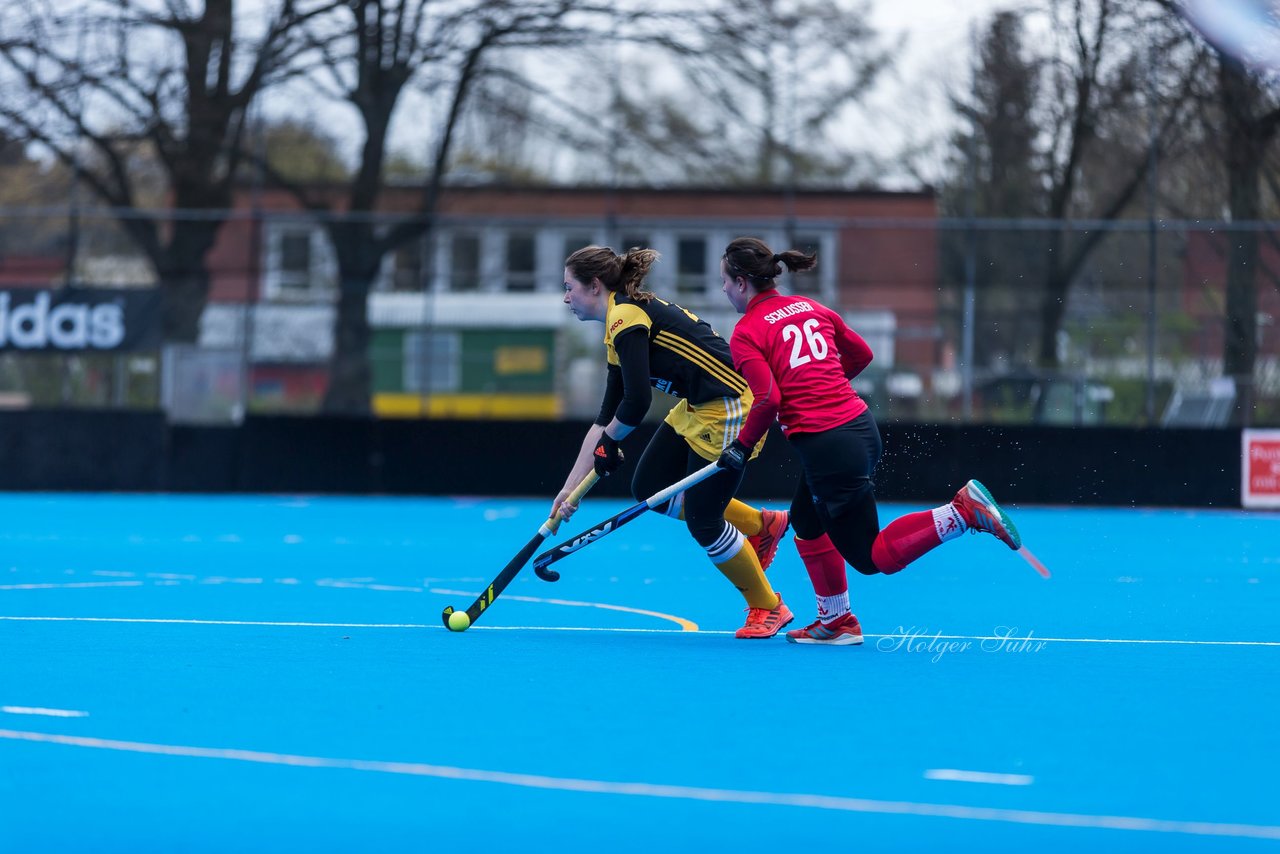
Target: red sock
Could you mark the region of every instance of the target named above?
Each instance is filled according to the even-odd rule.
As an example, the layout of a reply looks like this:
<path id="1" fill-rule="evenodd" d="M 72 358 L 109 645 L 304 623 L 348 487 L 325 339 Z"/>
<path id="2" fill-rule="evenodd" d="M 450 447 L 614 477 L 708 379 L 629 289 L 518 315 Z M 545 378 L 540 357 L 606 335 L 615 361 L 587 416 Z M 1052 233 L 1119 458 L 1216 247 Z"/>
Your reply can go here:
<path id="1" fill-rule="evenodd" d="M 794 538 L 795 544 L 810 577 L 816 594 L 821 597 L 836 596 L 847 592 L 847 577 L 844 559 L 832 543 L 825 532 L 820 538 L 812 540 L 804 540 L 798 537 Z"/>
<path id="2" fill-rule="evenodd" d="M 882 573 L 890 574 L 896 573 L 921 556 L 942 543 L 936 529 L 933 511 L 921 511 L 903 516 L 893 521 L 880 532 L 872 547 L 872 558 L 876 566 Z"/>

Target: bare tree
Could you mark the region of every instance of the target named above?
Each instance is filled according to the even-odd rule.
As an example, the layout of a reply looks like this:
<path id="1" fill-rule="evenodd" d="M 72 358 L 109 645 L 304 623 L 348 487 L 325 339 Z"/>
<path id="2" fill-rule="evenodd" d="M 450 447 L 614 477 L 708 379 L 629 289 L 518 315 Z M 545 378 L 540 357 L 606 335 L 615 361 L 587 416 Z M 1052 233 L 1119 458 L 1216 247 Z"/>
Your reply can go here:
<path id="1" fill-rule="evenodd" d="M 1220 53 L 1218 74 L 1220 102 L 1225 132 L 1224 140 L 1228 203 L 1233 221 L 1251 224 L 1261 217 L 1261 178 L 1267 150 L 1280 130 L 1280 107 L 1257 75 L 1229 54 Z M 1227 262 L 1224 373 L 1234 378 L 1241 391 L 1238 412 L 1248 412 L 1252 405 L 1252 381 L 1257 352 L 1257 273 L 1259 262 L 1259 233 L 1250 227 L 1233 235 L 1228 252 Z"/>
<path id="2" fill-rule="evenodd" d="M 1248 32 L 1221 26 L 1217 16 L 1231 11 L 1230 5 L 1194 0 L 1150 0 L 1196 47 L 1200 76 L 1195 102 L 1197 123 L 1192 175 L 1179 176 L 1177 187 L 1166 187 L 1162 195 L 1173 197 L 1173 205 L 1185 216 L 1201 216 L 1204 210 L 1225 211 L 1238 228 L 1230 231 L 1221 248 L 1226 273 L 1224 315 L 1223 372 L 1234 380 L 1239 391 L 1234 418 L 1247 424 L 1253 405 L 1253 377 L 1258 345 L 1258 277 L 1269 277 L 1278 288 L 1274 272 L 1264 268 L 1260 253 L 1260 240 L 1271 235 L 1256 228 L 1259 221 L 1274 216 L 1280 186 L 1273 177 L 1280 133 L 1280 99 L 1277 95 L 1274 51 L 1280 40 L 1280 11 L 1259 4 L 1255 11 L 1260 16 Z M 1271 189 L 1271 207 L 1263 192 Z"/>
<path id="3" fill-rule="evenodd" d="M 1024 14 L 1012 11 L 995 14 L 976 45 L 977 56 L 971 85 L 952 95 L 952 107 L 964 120 L 963 129 L 951 139 L 950 180 L 941 187 L 940 204 L 944 216 L 983 219 L 1012 219 L 1041 216 L 1045 206 L 1043 174 L 1042 131 L 1036 120 L 1042 97 L 1042 59 L 1029 47 Z M 1033 235 L 1011 228 L 981 228 L 974 222 L 969 229 L 943 231 L 940 236 L 944 274 L 951 285 L 965 280 L 966 270 L 981 271 L 983 286 L 975 291 L 975 309 L 989 333 L 974 337 L 974 363 L 987 364 L 1004 354 L 1021 352 L 1024 340 L 1033 337 L 1034 324 L 1025 320 L 1018 301 L 1026 296 L 1000 284 L 1037 281 L 1043 277 L 1043 253 L 1038 233 Z M 959 297 L 955 287 L 944 289 L 945 302 Z M 956 323 L 962 323 L 956 303 Z"/>
<path id="4" fill-rule="evenodd" d="M 688 183 L 766 186 L 851 184 L 857 181 L 854 171 L 859 158 L 867 158 L 862 139 L 851 144 L 833 131 L 860 102 L 889 62 L 890 54 L 870 25 L 867 0 L 720 0 L 689 11 L 656 52 L 651 44 L 622 58 L 606 58 L 615 83 L 607 107 L 616 130 L 608 139 L 611 177 L 625 183 Z"/>
<path id="5" fill-rule="evenodd" d="M 1010 262 L 1021 267 L 1024 282 L 1038 282 L 1019 296 L 1039 300 L 1038 323 L 1026 325 L 1035 345 L 1029 359 L 1050 370 L 1060 367 L 1059 342 L 1073 287 L 1112 230 L 1107 224 L 1134 213 L 1154 161 L 1167 165 L 1193 145 L 1196 97 L 1204 82 L 1204 56 L 1156 0 L 1050 0 L 1041 7 L 998 15 L 983 46 L 983 62 L 975 93 L 960 94 L 954 101 L 977 138 L 962 133 L 956 140 L 950 189 L 943 199 L 958 213 L 971 176 L 977 216 L 1004 218 L 1047 218 L 1053 227 L 1032 232 L 1005 227 L 985 237 L 996 254 L 981 257 L 981 270 L 1008 270 Z M 1023 327 L 1016 316 L 1000 329 L 1015 360 L 1023 353 L 1018 336 Z M 1026 19 L 1051 34 L 1042 42 L 1022 41 L 1016 19 Z M 1070 224 L 1082 220 L 1104 224 L 1083 229 Z"/>
<path id="6" fill-rule="evenodd" d="M 458 0 L 444 3 L 425 0 L 347 0 L 336 28 L 329 21 L 312 27 L 312 45 L 325 57 L 318 83 L 330 97 L 349 103 L 358 117 L 361 146 L 354 175 L 337 197 L 323 196 L 273 173 L 272 179 L 292 190 L 310 212 L 328 214 L 340 209 L 342 216 L 323 216 L 336 255 L 339 281 L 334 347 L 324 408 L 333 413 L 368 414 L 372 384 L 369 352 L 368 295 L 387 253 L 414 240 L 429 246 L 439 202 L 462 119 L 475 93 L 488 79 L 499 78 L 532 91 L 539 88 L 500 60 L 509 52 L 578 47 L 583 41 L 607 33 L 619 16 L 610 6 L 574 0 Z M 416 209 L 392 225 L 378 224 L 373 217 L 384 191 L 390 127 L 410 86 L 418 88 L 440 105 L 441 116 L 434 130 L 434 154 L 421 185 Z"/>
<path id="7" fill-rule="evenodd" d="M 331 8 L 337 0 L 275 0 L 253 33 L 233 0 L 207 0 L 201 4 L 131 0 L 89 0 L 64 17 L 46 3 L 14 4 L 0 20 L 0 73 L 7 79 L 0 117 L 14 135 L 40 145 L 77 174 L 117 216 L 122 227 L 152 263 L 164 294 L 164 334 L 167 341 L 195 341 L 210 286 L 205 257 L 231 205 L 249 105 L 261 92 L 295 70 L 305 44 L 299 39 L 301 24 Z M 138 147 L 146 147 L 162 168 L 169 205 L 179 211 L 172 218 L 144 209 L 144 177 L 129 166 Z"/>
<path id="8" fill-rule="evenodd" d="M 1147 103 L 1152 94 L 1148 78 L 1151 51 L 1168 59 L 1186 39 L 1166 25 L 1143 0 L 1055 0 L 1051 5 L 1054 32 L 1065 34 L 1051 64 L 1048 131 L 1051 135 L 1046 176 L 1048 187 L 1045 215 L 1054 220 L 1085 219 L 1111 221 L 1123 213 L 1144 185 L 1150 164 L 1147 135 L 1135 117 L 1146 117 L 1150 108 L 1158 112 L 1156 138 L 1164 150 L 1177 144 L 1177 132 L 1186 119 L 1197 74 L 1196 64 L 1165 64 L 1154 104 Z M 1067 308 L 1070 287 L 1087 259 L 1109 232 L 1104 228 L 1073 235 L 1064 228 L 1050 232 L 1045 288 L 1042 300 L 1038 361 L 1043 367 L 1059 366 L 1057 340 Z"/>

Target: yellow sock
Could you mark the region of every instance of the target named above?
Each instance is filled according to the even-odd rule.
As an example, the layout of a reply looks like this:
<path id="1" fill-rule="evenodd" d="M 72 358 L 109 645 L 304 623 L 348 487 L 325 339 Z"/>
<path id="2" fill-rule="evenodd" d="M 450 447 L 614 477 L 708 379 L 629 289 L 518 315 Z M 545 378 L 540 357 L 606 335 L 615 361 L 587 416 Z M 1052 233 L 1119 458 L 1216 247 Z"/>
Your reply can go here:
<path id="1" fill-rule="evenodd" d="M 726 509 L 724 515 L 725 520 L 747 537 L 758 535 L 763 527 L 763 515 L 761 510 L 752 507 L 736 499 L 732 499 Z"/>
<path id="2" fill-rule="evenodd" d="M 734 555 L 727 560 L 716 564 L 717 568 L 741 592 L 749 607 L 772 609 L 778 606 L 780 598 L 774 591 L 762 570 L 756 552 L 743 541 L 741 546 Z"/>

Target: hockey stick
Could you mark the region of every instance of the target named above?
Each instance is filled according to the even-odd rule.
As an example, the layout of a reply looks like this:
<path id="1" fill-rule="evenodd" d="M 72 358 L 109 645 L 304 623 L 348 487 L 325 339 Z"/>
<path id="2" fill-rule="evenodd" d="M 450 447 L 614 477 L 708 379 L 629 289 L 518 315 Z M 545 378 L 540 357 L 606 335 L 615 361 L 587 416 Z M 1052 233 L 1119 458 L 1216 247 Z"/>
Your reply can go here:
<path id="1" fill-rule="evenodd" d="M 562 520 L 558 511 L 544 522 L 532 539 L 524 546 L 498 574 L 479 597 L 463 612 L 456 612 L 452 606 L 444 607 L 441 617 L 446 627 L 455 632 L 466 631 L 503 591 L 519 572 L 543 541 L 558 530 Z M 566 502 L 576 505 L 598 479 L 598 475 L 592 470 L 567 497 Z"/>
<path id="2" fill-rule="evenodd" d="M 548 568 L 552 564 L 577 551 L 594 541 L 598 540 L 649 510 L 721 470 L 717 461 L 713 462 L 648 498 L 632 506 L 588 530 L 571 541 L 538 555 L 534 561 L 535 572 L 543 581 L 554 582 L 559 580 L 561 574 Z"/>
<path id="3" fill-rule="evenodd" d="M 1045 566 L 1024 544 L 1017 549 L 1017 553 L 1033 567 L 1043 578 L 1050 578 L 1050 572 Z"/>

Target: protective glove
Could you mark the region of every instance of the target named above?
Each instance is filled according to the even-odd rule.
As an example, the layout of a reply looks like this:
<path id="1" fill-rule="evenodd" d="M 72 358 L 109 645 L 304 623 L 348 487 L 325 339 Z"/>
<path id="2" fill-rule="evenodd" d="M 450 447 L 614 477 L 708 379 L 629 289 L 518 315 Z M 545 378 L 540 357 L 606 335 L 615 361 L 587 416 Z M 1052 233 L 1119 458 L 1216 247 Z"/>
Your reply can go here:
<path id="1" fill-rule="evenodd" d="M 617 440 L 603 433 L 593 452 L 594 471 L 601 477 L 606 477 L 619 468 L 624 463 L 624 456 Z"/>
<path id="2" fill-rule="evenodd" d="M 742 471 L 750 456 L 751 450 L 746 445 L 735 439 L 722 453 L 718 461 L 720 467 L 736 471 Z"/>

